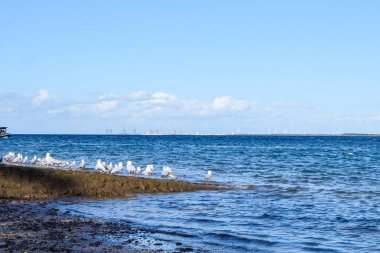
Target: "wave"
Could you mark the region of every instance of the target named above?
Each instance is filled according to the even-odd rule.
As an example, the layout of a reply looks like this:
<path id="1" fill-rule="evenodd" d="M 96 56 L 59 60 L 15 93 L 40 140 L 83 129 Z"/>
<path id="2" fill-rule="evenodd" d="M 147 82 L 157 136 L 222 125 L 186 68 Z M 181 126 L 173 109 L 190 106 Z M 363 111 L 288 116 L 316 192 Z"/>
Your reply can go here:
<path id="1" fill-rule="evenodd" d="M 240 242 L 247 243 L 262 244 L 260 245 L 271 246 L 277 244 L 277 242 L 273 241 L 266 240 L 262 239 L 251 238 L 235 235 L 228 233 L 209 233 L 208 235 L 212 237 L 217 237 L 223 240 L 239 241 Z"/>
<path id="2" fill-rule="evenodd" d="M 239 185 L 232 187 L 236 189 L 247 190 L 252 190 L 256 188 L 256 186 L 252 185 Z"/>

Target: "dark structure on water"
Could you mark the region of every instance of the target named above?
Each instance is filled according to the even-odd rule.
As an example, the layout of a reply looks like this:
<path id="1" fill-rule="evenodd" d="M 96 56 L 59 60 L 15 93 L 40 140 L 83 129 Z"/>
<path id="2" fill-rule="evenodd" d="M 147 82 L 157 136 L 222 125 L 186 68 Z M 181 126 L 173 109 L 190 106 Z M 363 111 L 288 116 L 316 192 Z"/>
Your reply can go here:
<path id="1" fill-rule="evenodd" d="M 0 139 L 7 138 L 11 137 L 11 134 L 7 133 L 7 127 L 0 127 Z"/>

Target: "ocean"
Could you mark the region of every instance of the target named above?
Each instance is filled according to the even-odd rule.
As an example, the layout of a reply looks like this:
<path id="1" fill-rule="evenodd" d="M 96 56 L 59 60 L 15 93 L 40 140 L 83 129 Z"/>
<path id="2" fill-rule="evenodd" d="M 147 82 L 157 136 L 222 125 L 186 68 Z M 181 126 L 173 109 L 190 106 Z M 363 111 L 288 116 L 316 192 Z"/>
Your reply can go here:
<path id="1" fill-rule="evenodd" d="M 1 156 L 11 151 L 31 157 L 35 155 L 42 157 L 49 151 L 54 158 L 79 162 L 82 158 L 93 168 L 97 159 L 115 163 L 131 160 L 136 166 L 155 165 L 155 177 L 159 177 L 163 166 L 167 165 L 173 168 L 179 179 L 194 182 L 202 181 L 208 170 L 213 170 L 213 181 L 234 187 L 230 191 L 205 191 L 186 193 L 143 195 L 125 199 L 100 200 L 78 199 L 63 200 L 56 204 L 61 211 L 66 211 L 93 218 L 127 223 L 139 229 L 140 244 L 135 247 L 172 251 L 178 244 L 192 247 L 193 251 L 206 252 L 380 252 L 380 137 L 317 136 L 178 136 L 80 135 L 15 135 L 8 139 L 0 140 Z M 111 234 L 108 240 L 121 241 L 131 238 L 113 238 Z"/>

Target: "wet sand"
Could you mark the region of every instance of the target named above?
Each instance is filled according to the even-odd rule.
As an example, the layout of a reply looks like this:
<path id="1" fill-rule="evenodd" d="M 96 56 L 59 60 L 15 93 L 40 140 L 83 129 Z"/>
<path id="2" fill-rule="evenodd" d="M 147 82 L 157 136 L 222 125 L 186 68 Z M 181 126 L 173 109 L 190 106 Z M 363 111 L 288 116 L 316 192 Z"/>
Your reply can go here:
<path id="1" fill-rule="evenodd" d="M 112 223 L 107 223 L 75 217 L 68 214 L 58 214 L 58 210 L 53 208 L 48 208 L 45 203 L 39 203 L 22 200 L 8 200 L 0 200 L 0 240 L 0 251 L 3 252 L 100 252 L 114 252 L 127 251 L 136 252 L 127 245 L 113 245 L 105 244 L 101 237 L 111 233 L 134 233 L 135 231 L 131 228 Z"/>
<path id="2" fill-rule="evenodd" d="M 45 200 L 0 199 L 0 252 L 108 252 L 164 252 L 160 250 L 140 249 L 145 247 L 151 248 L 144 243 L 142 248 L 138 238 L 139 230 L 130 226 L 125 223 L 107 222 L 76 216 L 69 213 L 70 212 L 61 213 Z M 193 251 L 192 247 L 184 246 L 178 242 L 176 248 L 171 252 L 186 252 Z M 109 240 L 110 235 L 114 238 L 130 238 L 126 240 Z M 157 249 L 157 242 L 153 246 Z"/>

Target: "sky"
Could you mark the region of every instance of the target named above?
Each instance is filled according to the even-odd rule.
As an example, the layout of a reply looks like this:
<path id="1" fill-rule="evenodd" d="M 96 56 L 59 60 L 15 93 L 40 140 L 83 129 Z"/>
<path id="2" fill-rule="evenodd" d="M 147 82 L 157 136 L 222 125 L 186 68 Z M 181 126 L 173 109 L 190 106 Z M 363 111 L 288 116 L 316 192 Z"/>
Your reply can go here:
<path id="1" fill-rule="evenodd" d="M 106 128 L 112 128 L 115 134 L 125 128 L 127 132 L 135 131 L 142 133 L 151 129 L 163 132 L 182 131 L 205 133 L 348 133 L 380 133 L 380 1 L 321 0 L 299 1 L 272 0 L 202 1 L 191 0 L 181 1 L 136 1 L 36 0 L 18 1 L 0 1 L 0 125 L 8 126 L 11 133 L 34 133 L 103 134 Z"/>

